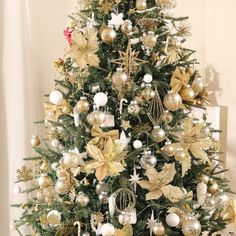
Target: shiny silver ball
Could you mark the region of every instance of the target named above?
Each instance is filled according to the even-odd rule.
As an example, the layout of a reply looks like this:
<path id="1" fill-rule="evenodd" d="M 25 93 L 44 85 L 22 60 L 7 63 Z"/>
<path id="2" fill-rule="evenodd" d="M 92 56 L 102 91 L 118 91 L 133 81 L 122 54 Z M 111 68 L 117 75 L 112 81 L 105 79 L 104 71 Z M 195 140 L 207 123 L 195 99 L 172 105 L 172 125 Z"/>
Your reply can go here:
<path id="1" fill-rule="evenodd" d="M 142 168 L 155 167 L 157 163 L 157 159 L 156 158 L 151 152 L 152 151 L 146 150 L 142 156 L 140 160 L 140 165 L 141 163 Z"/>

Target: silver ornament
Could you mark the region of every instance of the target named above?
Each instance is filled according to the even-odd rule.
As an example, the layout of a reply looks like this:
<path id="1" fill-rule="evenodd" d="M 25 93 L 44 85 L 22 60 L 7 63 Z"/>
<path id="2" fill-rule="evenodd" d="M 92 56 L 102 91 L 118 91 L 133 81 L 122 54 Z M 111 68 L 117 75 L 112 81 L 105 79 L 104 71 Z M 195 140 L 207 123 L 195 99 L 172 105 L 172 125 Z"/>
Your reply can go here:
<path id="1" fill-rule="evenodd" d="M 142 168 L 155 167 L 157 163 L 157 161 L 156 157 L 152 154 L 150 150 L 146 150 L 142 156 L 140 160 L 140 165 L 141 163 Z"/>

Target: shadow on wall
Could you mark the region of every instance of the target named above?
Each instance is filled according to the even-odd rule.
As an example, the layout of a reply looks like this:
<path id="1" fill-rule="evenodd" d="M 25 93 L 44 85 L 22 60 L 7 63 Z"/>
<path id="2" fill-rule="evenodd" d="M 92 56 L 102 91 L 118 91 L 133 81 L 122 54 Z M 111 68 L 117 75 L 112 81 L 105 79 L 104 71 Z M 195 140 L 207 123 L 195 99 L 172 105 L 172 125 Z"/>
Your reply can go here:
<path id="1" fill-rule="evenodd" d="M 0 229 L 1 235 L 5 236 L 9 235 L 9 197 L 8 192 L 9 194 L 8 184 L 9 180 L 8 179 L 8 162 L 7 143 L 7 139 L 6 134 L 7 136 L 6 128 L 5 105 L 4 93 L 3 74 L 3 37 L 0 37 L 0 92 L 0 109 L 1 107 L 0 116 L 0 170 L 0 177 L 1 181 L 0 196 L 1 196 L 0 203 L 0 207 L 1 211 L 0 220 L 1 224 L 0 225 Z M 3 1 L 0 1 L 0 32 L 4 32 L 3 25 L 3 10 L 4 8 Z"/>

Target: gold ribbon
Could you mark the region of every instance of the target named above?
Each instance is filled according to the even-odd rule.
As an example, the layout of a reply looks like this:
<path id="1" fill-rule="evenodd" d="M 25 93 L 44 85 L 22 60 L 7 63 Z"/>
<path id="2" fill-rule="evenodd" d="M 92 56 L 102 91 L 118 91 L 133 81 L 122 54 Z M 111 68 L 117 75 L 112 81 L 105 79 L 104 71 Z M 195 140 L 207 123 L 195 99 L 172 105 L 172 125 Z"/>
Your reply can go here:
<path id="1" fill-rule="evenodd" d="M 94 137 L 89 143 L 94 145 L 103 143 L 103 141 L 109 139 L 110 137 L 113 141 L 119 139 L 119 130 L 113 130 L 106 132 L 104 132 L 101 128 L 97 126 L 93 126 L 92 130 L 91 131 L 91 135 Z"/>
<path id="2" fill-rule="evenodd" d="M 189 82 L 190 78 L 190 74 L 188 73 L 182 73 L 180 69 L 177 67 L 174 72 L 172 76 L 170 84 L 172 89 L 172 91 L 177 92 L 179 92 L 182 88 L 187 86 Z"/>
<path id="3" fill-rule="evenodd" d="M 63 106 L 66 104 L 54 105 L 48 102 L 45 102 L 44 105 L 44 110 L 47 117 L 49 117 L 49 119 L 53 120 L 57 120 L 58 118 L 62 113 Z"/>

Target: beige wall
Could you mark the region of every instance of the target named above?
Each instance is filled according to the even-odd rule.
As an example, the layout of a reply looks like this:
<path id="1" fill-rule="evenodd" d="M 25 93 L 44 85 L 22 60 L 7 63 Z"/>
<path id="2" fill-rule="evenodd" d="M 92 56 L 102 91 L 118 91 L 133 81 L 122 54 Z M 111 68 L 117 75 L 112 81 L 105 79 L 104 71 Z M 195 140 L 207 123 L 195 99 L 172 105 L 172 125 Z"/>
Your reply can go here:
<path id="1" fill-rule="evenodd" d="M 10 202 L 15 201 L 19 198 L 13 195 L 11 189 L 13 185 L 14 173 L 20 162 L 14 162 L 15 158 L 30 154 L 29 148 L 24 147 L 28 141 L 22 139 L 23 135 L 28 139 L 35 130 L 31 124 L 32 120 L 39 120 L 43 118 L 43 106 L 44 96 L 49 90 L 53 88 L 53 81 L 56 77 L 53 67 L 53 61 L 63 55 L 64 39 L 62 32 L 67 22 L 66 16 L 72 11 L 75 4 L 75 0 L 43 0 L 39 1 L 29 0 L 22 0 L 22 6 L 27 2 L 28 8 L 24 15 L 28 15 L 30 20 L 25 22 L 28 29 L 25 35 L 28 35 L 26 48 L 27 48 L 26 62 L 25 66 L 28 70 L 24 89 L 21 90 L 27 93 L 26 107 L 19 108 L 10 112 L 11 123 L 9 121 L 9 127 L 4 126 L 0 127 L 4 132 L 6 128 L 12 129 L 12 136 L 15 140 L 6 140 L 0 141 L 2 145 L 7 142 L 15 141 L 14 148 L 9 155 L 9 169 L 8 177 Z M 234 76 L 236 48 L 236 29 L 234 25 L 236 21 L 236 0 L 178 0 L 177 15 L 183 15 L 190 16 L 190 21 L 192 25 L 192 35 L 187 44 L 189 47 L 197 50 L 196 56 L 202 64 L 198 66 L 206 80 L 211 82 L 208 88 L 215 90 L 216 94 L 213 98 L 214 103 L 228 107 L 228 118 L 225 120 L 228 125 L 227 133 L 228 143 L 223 149 L 227 149 L 227 166 L 231 168 L 230 175 L 232 179 L 232 187 L 236 191 L 236 182 L 234 178 L 236 174 L 233 170 L 236 166 L 235 156 L 236 152 L 236 121 L 235 123 L 236 110 L 235 106 L 236 100 L 236 93 L 235 89 L 236 83 Z M 19 116 L 20 120 L 25 120 L 26 127 L 21 128 L 16 125 L 20 122 L 15 118 L 23 109 L 27 114 Z M 7 211 L 6 207 L 7 201 L 3 203 L 5 213 L 1 225 L 7 225 Z M 15 107 L 15 103 L 5 102 L 5 106 L 10 106 L 9 110 Z M 18 90 L 20 85 L 11 93 L 23 96 Z M 2 168 L 7 168 L 8 162 L 1 162 Z M 0 231 L 4 232 L 4 236 L 8 236 L 7 227 Z M 11 218 L 15 217 L 15 212 L 10 211 Z M 11 94 L 5 97 L 6 100 L 10 99 Z M 15 231 L 10 235 L 17 235 Z M 18 131 L 14 133 L 13 127 Z M 21 147 L 25 148 L 25 154 Z M 17 101 L 17 96 L 15 95 L 15 101 Z M 17 5 L 13 5 L 14 10 Z M 8 191 L 7 186 L 4 191 Z M 8 2 L 15 0 L 8 0 Z"/>

